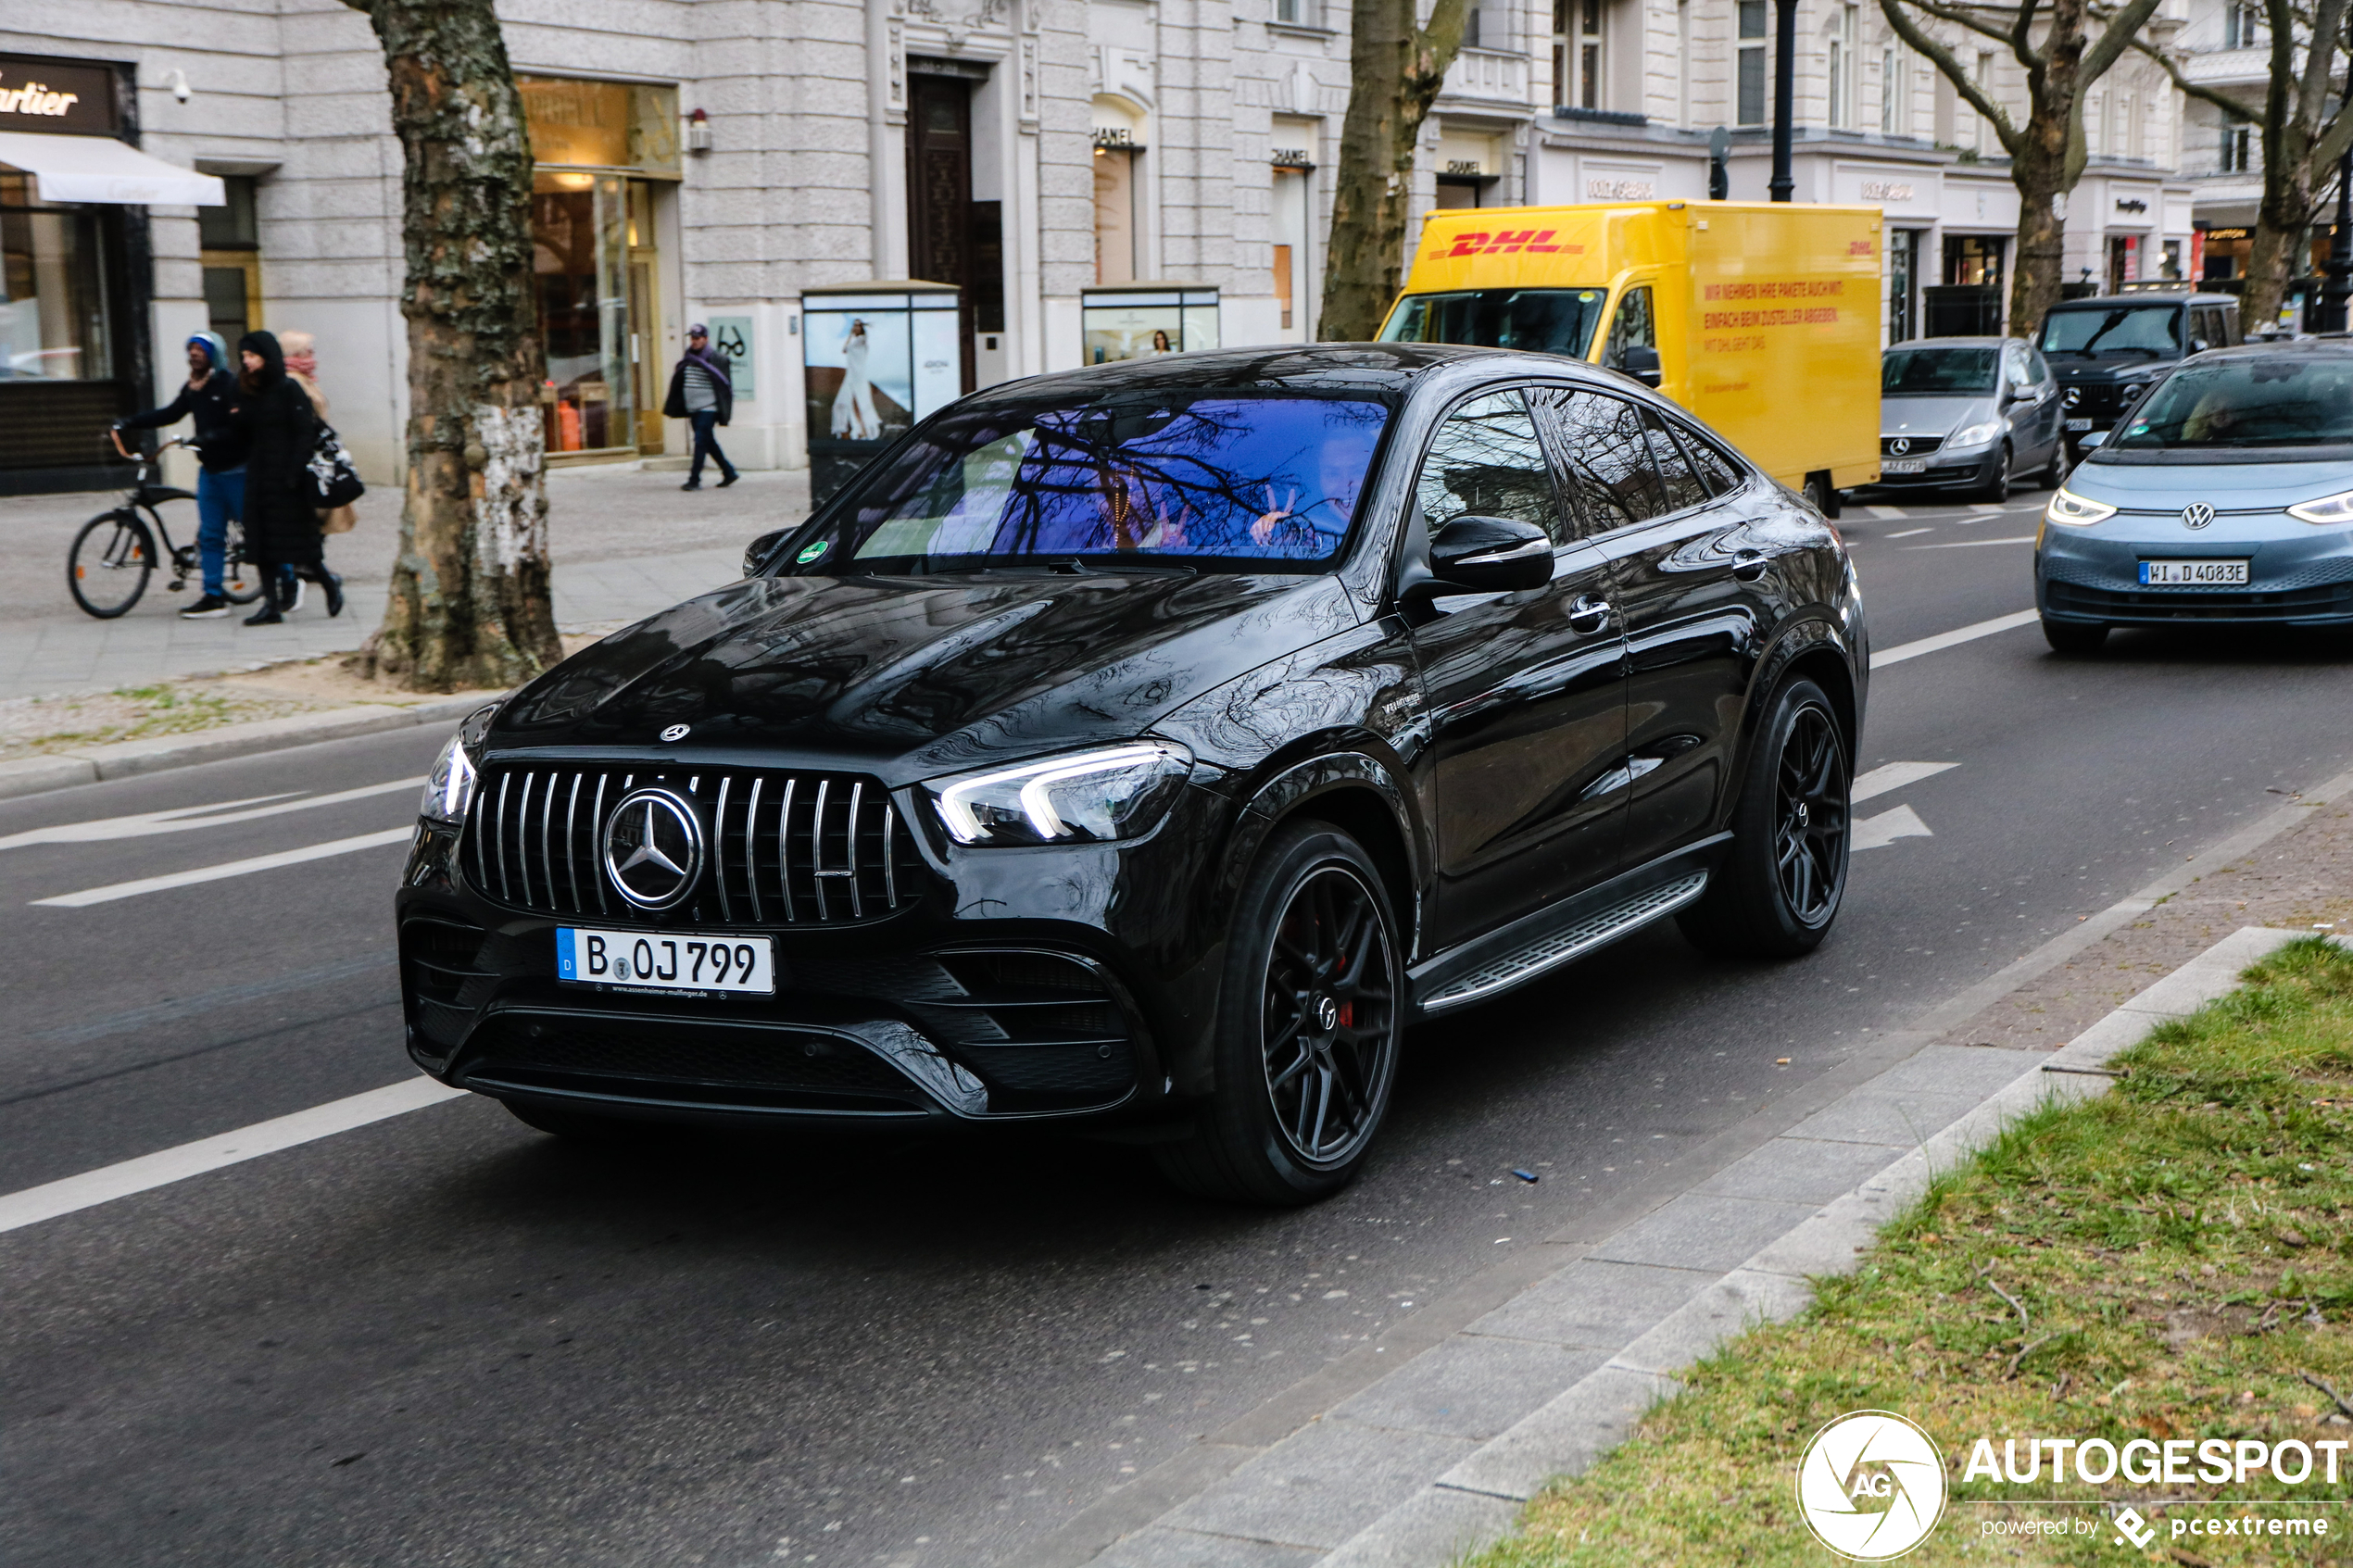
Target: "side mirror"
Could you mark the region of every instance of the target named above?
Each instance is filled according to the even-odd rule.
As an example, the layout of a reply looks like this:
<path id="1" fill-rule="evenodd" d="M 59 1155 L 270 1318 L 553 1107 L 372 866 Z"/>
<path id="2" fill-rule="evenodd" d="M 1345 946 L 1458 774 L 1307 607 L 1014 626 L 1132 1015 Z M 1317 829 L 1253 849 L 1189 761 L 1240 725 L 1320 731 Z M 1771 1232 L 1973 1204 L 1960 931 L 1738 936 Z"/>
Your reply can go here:
<path id="1" fill-rule="evenodd" d="M 747 546 L 743 559 L 743 576 L 749 577 L 757 574 L 762 565 L 789 530 L 778 529 L 759 535 Z"/>
<path id="2" fill-rule="evenodd" d="M 1457 518 L 1441 528 L 1430 543 L 1429 570 L 1439 588 L 1452 587 L 1472 592 L 1513 592 L 1543 586 L 1552 580 L 1553 543 L 1543 529 L 1517 520 L 1475 515 Z"/>
<path id="3" fill-rule="evenodd" d="M 2085 433 L 2077 438 L 2077 445 L 2080 450 L 2087 452 L 2105 444 L 2110 432 L 2093 431 Z"/>
<path id="4" fill-rule="evenodd" d="M 1623 370 L 1628 375 L 1652 388 L 1659 387 L 1663 379 L 1660 357 L 1655 347 L 1648 345 L 1630 345 L 1624 350 Z"/>
<path id="5" fill-rule="evenodd" d="M 2208 351 L 2212 346 L 2208 341 L 2202 338 L 2194 337 L 2190 341 L 2189 351 L 2192 355 Z"/>

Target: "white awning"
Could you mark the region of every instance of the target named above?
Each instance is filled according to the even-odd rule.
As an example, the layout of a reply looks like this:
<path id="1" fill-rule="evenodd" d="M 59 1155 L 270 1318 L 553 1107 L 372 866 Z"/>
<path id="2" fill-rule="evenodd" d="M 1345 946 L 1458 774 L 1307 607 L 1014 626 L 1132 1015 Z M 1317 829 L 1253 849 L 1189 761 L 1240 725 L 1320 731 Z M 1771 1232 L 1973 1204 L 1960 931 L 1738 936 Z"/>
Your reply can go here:
<path id="1" fill-rule="evenodd" d="M 156 158 L 109 136 L 0 132 L 0 163 L 35 175 L 40 198 L 45 202 L 220 207 L 227 202 L 221 179 Z"/>

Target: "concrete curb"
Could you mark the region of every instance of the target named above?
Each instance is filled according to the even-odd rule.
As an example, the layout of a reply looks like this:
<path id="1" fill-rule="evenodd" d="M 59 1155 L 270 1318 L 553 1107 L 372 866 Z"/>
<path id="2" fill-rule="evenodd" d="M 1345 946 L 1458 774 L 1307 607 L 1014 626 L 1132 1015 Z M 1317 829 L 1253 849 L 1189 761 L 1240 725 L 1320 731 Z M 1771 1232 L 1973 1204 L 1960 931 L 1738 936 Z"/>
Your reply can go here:
<path id="1" fill-rule="evenodd" d="M 365 704 L 315 713 L 224 726 L 189 734 L 105 745 L 0 762 L 0 800 L 285 748 L 459 720 L 499 694 L 479 693 L 406 705 Z"/>
<path id="2" fill-rule="evenodd" d="M 1700 1185 L 1633 1220 L 1557 1248 L 1554 1266 L 1481 1314 L 1460 1316 L 1408 1359 L 1295 1429 L 1208 1455 L 1154 1489 L 1165 1511 L 1089 1558 L 1101 1568 L 1428 1568 L 1507 1536 L 1526 1501 L 1555 1476 L 1578 1474 L 1627 1436 L 1652 1404 L 1679 1391 L 1678 1373 L 1754 1326 L 1795 1317 L 1812 1299 L 1810 1278 L 1853 1271 L 1885 1223 L 2015 1118 L 2043 1104 L 2106 1092 L 2105 1061 L 2163 1021 L 2186 1015 L 2237 985 L 2239 972 L 2298 933 L 2249 927 L 2239 930 L 2137 994 L 2055 1053 L 1930 1045 L 1884 1066 Z M 1349 1534 L 1333 1522 L 1351 1515 L 1372 1523 Z M 1692 1266 L 1711 1247 L 1719 1261 Z"/>

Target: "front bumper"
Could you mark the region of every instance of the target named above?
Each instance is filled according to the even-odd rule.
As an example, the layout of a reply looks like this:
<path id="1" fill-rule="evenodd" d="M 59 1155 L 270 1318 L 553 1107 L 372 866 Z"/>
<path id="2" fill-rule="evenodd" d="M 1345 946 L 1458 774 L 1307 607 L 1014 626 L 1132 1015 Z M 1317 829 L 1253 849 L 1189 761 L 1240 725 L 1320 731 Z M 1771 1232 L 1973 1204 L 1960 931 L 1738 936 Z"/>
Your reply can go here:
<path id="1" fill-rule="evenodd" d="M 2122 626 L 2156 626 L 2202 622 L 2309 626 L 2353 625 L 2353 530 L 2310 526 L 2279 512 L 2223 514 L 2208 529 L 2194 532 L 2182 527 L 2178 513 L 2121 512 L 2086 530 L 2045 524 L 2036 554 L 2036 594 L 2039 611 L 2050 621 Z M 2222 589 L 2143 586 L 2138 576 L 2144 559 L 2247 559 L 2249 583 Z"/>
<path id="2" fill-rule="evenodd" d="M 477 889 L 474 856 L 451 829 L 421 832 L 396 901 L 407 1049 L 417 1065 L 437 1080 L 487 1095 L 668 1121 L 744 1123 L 805 1120 L 864 1123 L 1146 1119 L 1204 1088 L 1219 947 L 1199 905 L 1212 881 L 1202 869 L 1226 841 L 1227 801 L 1211 789 L 1189 787 L 1155 833 L 1129 845 L 948 852 L 944 842 L 916 832 L 895 910 L 824 925 L 714 919 L 709 906 L 662 917 L 526 909 Z M 564 924 L 774 939 L 778 984 L 774 997 L 640 994 L 568 985 L 556 978 L 556 930 Z"/>
<path id="3" fill-rule="evenodd" d="M 1979 489 L 1991 483 L 2002 450 L 1998 445 L 1981 451 L 1955 455 L 1931 454 L 1925 460 L 1930 466 L 1917 474 L 1883 475 L 1871 490 L 1919 490 Z"/>

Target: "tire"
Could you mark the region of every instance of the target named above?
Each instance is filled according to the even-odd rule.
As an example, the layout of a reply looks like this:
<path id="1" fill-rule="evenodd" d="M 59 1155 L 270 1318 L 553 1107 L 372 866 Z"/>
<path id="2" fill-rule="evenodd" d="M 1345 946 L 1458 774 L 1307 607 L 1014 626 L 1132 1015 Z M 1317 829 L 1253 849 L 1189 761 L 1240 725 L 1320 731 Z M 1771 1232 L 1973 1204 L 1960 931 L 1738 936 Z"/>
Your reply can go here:
<path id="1" fill-rule="evenodd" d="M 2013 454 L 2009 444 L 2005 442 L 1999 450 L 1993 474 L 1980 489 L 1981 499 L 1995 503 L 2007 501 L 2011 492 Z"/>
<path id="2" fill-rule="evenodd" d="M 157 546 L 143 519 L 127 508 L 95 516 L 82 527 L 69 550 L 68 573 L 69 590 L 78 607 L 95 619 L 115 619 L 130 611 L 143 596 L 157 566 Z"/>
<path id="3" fill-rule="evenodd" d="M 587 1148 L 622 1148 L 655 1140 L 666 1130 L 656 1124 L 541 1103 L 510 1099 L 501 1101 L 510 1113 L 528 1126 L 573 1145 Z"/>
<path id="4" fill-rule="evenodd" d="M 1825 519 L 1836 519 L 1840 514 L 1840 501 L 1838 494 L 1826 476 L 1818 474 L 1807 479 L 1802 493 L 1805 499 Z"/>
<path id="5" fill-rule="evenodd" d="M 2110 629 L 2106 624 L 2054 621 L 2046 616 L 2041 620 L 2042 631 L 2050 648 L 2056 653 L 2068 656 L 2084 656 L 2097 652 L 2106 641 Z"/>
<path id="6" fill-rule="evenodd" d="M 1214 1049 L 1217 1090 L 1186 1140 L 1155 1147 L 1155 1160 L 1172 1184 L 1200 1196 L 1271 1206 L 1302 1206 L 1341 1190 L 1358 1173 L 1389 1107 L 1402 1033 L 1403 972 L 1395 917 L 1377 867 L 1353 838 L 1320 822 L 1295 822 L 1279 828 L 1261 854 L 1241 892 L 1225 965 Z"/>
<path id="7" fill-rule="evenodd" d="M 1852 761 L 1834 709 L 1820 686 L 1801 676 L 1787 683 L 1771 700 L 1747 764 L 1732 819 L 1733 845 L 1699 900 L 1677 915 L 1680 927 L 1695 947 L 1715 956 L 1781 959 L 1804 955 L 1821 943 L 1841 907 L 1850 859 Z"/>
<path id="8" fill-rule="evenodd" d="M 260 569 L 252 563 L 247 555 L 241 524 L 233 521 L 229 526 L 225 554 L 223 596 L 233 604 L 243 605 L 254 602 L 261 596 L 262 587 Z"/>
<path id="9" fill-rule="evenodd" d="M 2070 470 L 2066 441 L 2062 439 L 2055 445 L 2052 454 L 2040 477 L 2042 487 L 2056 491 L 2062 486 Z"/>

